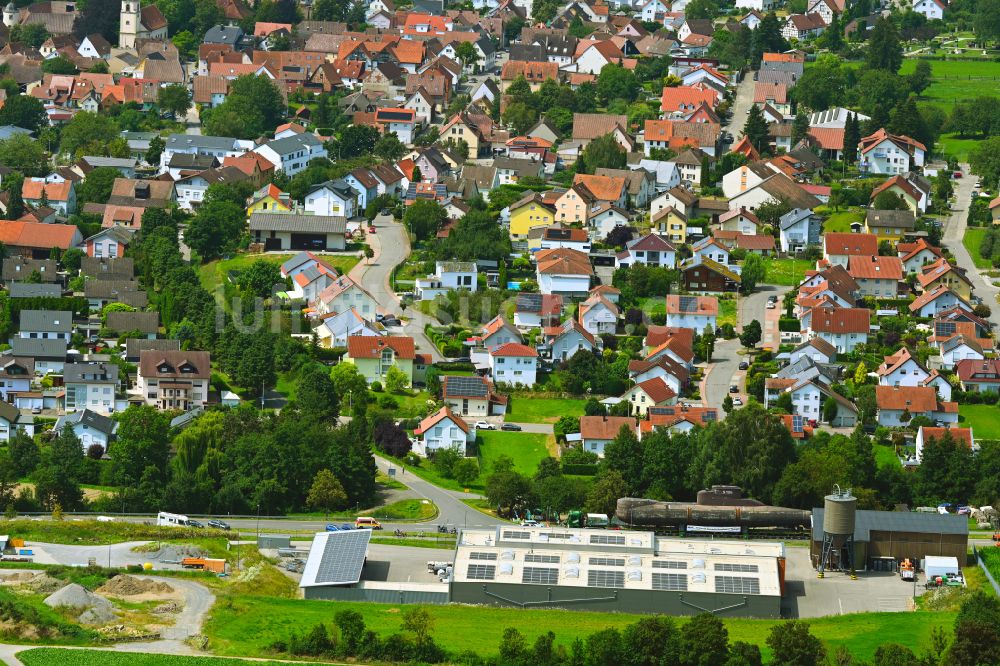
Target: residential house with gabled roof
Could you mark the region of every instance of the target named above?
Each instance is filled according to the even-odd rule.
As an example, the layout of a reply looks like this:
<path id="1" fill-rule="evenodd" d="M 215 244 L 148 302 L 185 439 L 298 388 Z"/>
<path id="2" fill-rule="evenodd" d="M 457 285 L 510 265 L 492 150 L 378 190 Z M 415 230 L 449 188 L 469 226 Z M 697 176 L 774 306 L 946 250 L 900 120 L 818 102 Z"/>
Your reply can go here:
<path id="1" fill-rule="evenodd" d="M 944 256 L 938 247 L 930 245 L 925 239 L 921 238 L 912 243 L 905 243 L 901 242 L 896 244 L 897 254 L 903 263 L 904 269 L 907 273 L 920 273 L 925 266 L 934 262 Z"/>
<path id="2" fill-rule="evenodd" d="M 879 385 L 876 389 L 876 402 L 878 409 L 877 420 L 879 425 L 887 427 L 906 427 L 914 416 L 924 416 L 933 422 L 950 423 L 958 423 L 958 403 L 942 401 L 933 387 L 903 387 Z"/>
<path id="3" fill-rule="evenodd" d="M 496 415 L 502 415 L 506 411 L 507 397 L 496 393 L 492 382 L 488 378 L 480 376 L 447 376 L 441 376 L 442 400 L 445 405 L 455 413 L 464 416 L 474 417 Z"/>
<path id="4" fill-rule="evenodd" d="M 871 196 L 872 206 L 878 196 L 884 192 L 888 192 L 896 195 L 904 202 L 908 209 L 916 215 L 926 212 L 930 202 L 930 183 L 921 177 L 908 173 L 904 175 L 894 175 L 873 189 Z"/>
<path id="5" fill-rule="evenodd" d="M 204 407 L 208 397 L 211 368 L 209 352 L 188 350 L 171 351 L 161 350 L 145 350 L 140 352 L 136 388 L 136 392 L 145 404 L 152 405 L 161 410 L 187 410 Z"/>
<path id="6" fill-rule="evenodd" d="M 540 292 L 544 294 L 558 294 L 573 297 L 585 296 L 589 293 L 594 272 L 588 256 L 581 252 L 564 247 L 550 250 L 540 250 L 535 254 L 537 280 Z"/>
<path id="7" fill-rule="evenodd" d="M 579 304 L 577 312 L 579 321 L 586 331 L 595 336 L 603 334 L 614 334 L 617 328 L 620 312 L 617 306 L 599 294 L 591 294 L 586 300 Z"/>
<path id="8" fill-rule="evenodd" d="M 501 315 L 498 315 L 484 325 L 480 333 L 480 344 L 488 350 L 509 343 L 521 343 L 523 340 L 520 331 L 505 318 Z"/>
<path id="9" fill-rule="evenodd" d="M 923 266 L 917 277 L 917 282 L 924 291 L 930 291 L 941 286 L 945 286 L 949 288 L 965 301 L 969 301 L 972 296 L 972 285 L 964 270 L 948 261 L 943 257 L 930 264 Z"/>
<path id="10" fill-rule="evenodd" d="M 915 218 L 913 212 L 908 210 L 877 210 L 869 209 L 866 213 L 864 228 L 865 232 L 877 235 L 880 241 L 885 240 L 897 243 L 905 235 L 913 231 L 915 227 Z"/>
<path id="11" fill-rule="evenodd" d="M 369 292 L 346 275 L 341 275 L 320 293 L 313 304 L 318 314 L 340 313 L 355 308 L 364 318 L 374 318 L 377 310 L 377 304 L 374 298 Z"/>
<path id="12" fill-rule="evenodd" d="M 616 255 L 616 267 L 629 266 L 636 264 L 643 264 L 648 266 L 674 268 L 676 264 L 676 249 L 668 240 L 659 235 L 651 233 L 632 240 L 626 243 L 624 250 Z"/>
<path id="13" fill-rule="evenodd" d="M 822 16 L 817 13 L 811 13 L 809 14 L 793 14 L 788 16 L 781 31 L 782 36 L 789 40 L 794 39 L 801 41 L 817 36 L 825 30 L 827 25 Z"/>
<path id="14" fill-rule="evenodd" d="M 517 342 L 509 342 L 489 349 L 488 364 L 490 375 L 495 382 L 511 386 L 532 387 L 536 382 L 537 362 L 538 352 L 531 347 Z"/>
<path id="15" fill-rule="evenodd" d="M 321 347 L 326 348 L 342 348 L 346 347 L 348 336 L 379 336 L 384 335 L 384 329 L 378 324 L 365 319 L 354 307 L 342 312 L 323 315 L 319 318 L 319 323 L 313 330 Z"/>
<path id="16" fill-rule="evenodd" d="M 878 237 L 873 234 L 829 232 L 823 234 L 824 259 L 828 264 L 842 266 L 846 268 L 851 257 L 857 256 L 862 257 L 870 257 L 878 255 Z"/>
<path id="17" fill-rule="evenodd" d="M 562 297 L 557 294 L 518 293 L 515 301 L 514 324 L 518 329 L 545 328 L 553 327 L 558 325 L 562 315 L 563 301 Z"/>
<path id="18" fill-rule="evenodd" d="M 624 401 L 630 403 L 630 410 L 632 414 L 641 417 L 646 416 L 650 408 L 672 405 L 676 404 L 678 395 L 662 377 L 654 377 L 638 383 L 625 392 L 620 398 Z"/>
<path id="19" fill-rule="evenodd" d="M 670 294 L 665 297 L 666 326 L 674 328 L 688 328 L 699 333 L 709 327 L 714 331 L 717 325 L 717 319 L 719 307 L 717 298 L 710 296 L 687 296 Z"/>
<path id="20" fill-rule="evenodd" d="M 557 362 L 565 362 L 580 352 L 594 353 L 602 349 L 602 340 L 590 332 L 580 323 L 576 319 L 570 318 L 560 325 L 547 326 L 543 330 L 549 358 Z"/>
<path id="21" fill-rule="evenodd" d="M 51 207 L 61 215 L 65 216 L 75 213 L 77 209 L 75 187 L 72 181 L 66 180 L 60 183 L 48 183 L 41 179 L 25 179 L 22 186 L 22 197 L 24 202 L 34 207 L 45 206 Z"/>
<path id="22" fill-rule="evenodd" d="M 925 164 L 926 147 L 922 143 L 904 135 L 895 135 L 888 132 L 883 128 L 868 136 L 861 139 L 859 145 L 859 167 L 864 172 L 872 174 L 903 174 Z"/>
<path id="23" fill-rule="evenodd" d="M 849 257 L 847 269 L 850 276 L 858 283 L 860 295 L 878 298 L 896 298 L 899 290 L 899 283 L 903 277 L 902 263 L 897 256 L 868 256 L 854 255 Z"/>
<path id="24" fill-rule="evenodd" d="M 601 416 L 582 416 L 580 420 L 580 435 L 583 449 L 603 458 L 606 445 L 615 439 L 623 427 L 633 432 L 637 430 L 637 420 L 633 417 Z"/>
<path id="25" fill-rule="evenodd" d="M 327 216 L 351 218 L 357 215 L 358 208 L 357 193 L 345 179 L 338 179 L 317 184 L 309 188 L 304 200 L 304 209 L 306 213 L 321 216 Z"/>
<path id="26" fill-rule="evenodd" d="M 960 359 L 955 364 L 955 372 L 957 376 L 962 390 L 966 392 L 976 392 L 983 393 L 987 392 L 1000 393 L 1000 359 L 991 358 L 979 360 L 973 359 Z"/>
<path id="27" fill-rule="evenodd" d="M 926 290 L 909 304 L 909 310 L 912 315 L 920 317 L 935 317 L 939 312 L 950 310 L 957 307 L 972 310 L 972 305 L 947 286 L 942 284 L 934 288 Z"/>
<path id="28" fill-rule="evenodd" d="M 391 367 L 396 367 L 407 377 L 407 385 L 412 384 L 414 359 L 416 355 L 413 338 L 406 336 L 361 336 L 348 336 L 347 341 L 347 351 L 343 360 L 356 366 L 369 384 L 378 381 L 384 384 L 385 378 Z"/>
<path id="29" fill-rule="evenodd" d="M 803 322 L 813 336 L 819 337 L 834 347 L 838 353 L 850 353 L 860 344 L 867 344 L 870 328 L 871 311 L 865 308 L 837 307 L 812 307 L 808 323 Z"/>
<path id="30" fill-rule="evenodd" d="M 572 139 L 582 147 L 594 139 L 609 134 L 613 134 L 618 142 L 627 150 L 631 148 L 631 139 L 628 135 L 628 121 L 626 115 L 588 113 L 574 113 L 573 120 Z"/>
<path id="31" fill-rule="evenodd" d="M 439 410 L 423 419 L 414 431 L 414 435 L 421 439 L 413 445 L 414 452 L 423 456 L 445 449 L 451 449 L 456 451 L 462 456 L 466 456 L 466 447 L 468 443 L 475 440 L 475 431 L 465 421 L 448 407 L 444 406 Z"/>

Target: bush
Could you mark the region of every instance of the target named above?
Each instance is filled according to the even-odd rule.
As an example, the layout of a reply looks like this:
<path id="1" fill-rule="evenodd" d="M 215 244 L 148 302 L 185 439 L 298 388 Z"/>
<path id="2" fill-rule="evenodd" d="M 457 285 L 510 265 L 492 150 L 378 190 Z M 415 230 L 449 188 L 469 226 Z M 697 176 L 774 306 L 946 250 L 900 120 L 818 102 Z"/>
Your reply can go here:
<path id="1" fill-rule="evenodd" d="M 370 386 L 370 389 L 372 392 L 379 393 L 383 391 L 383 387 L 380 381 L 373 381 Z"/>
<path id="2" fill-rule="evenodd" d="M 564 474 L 572 475 L 591 476 L 595 476 L 599 470 L 599 465 L 595 464 L 566 464 L 565 461 L 562 465 L 562 470 Z"/>
<path id="3" fill-rule="evenodd" d="M 479 466 L 476 460 L 472 458 L 463 458 L 455 463 L 452 467 L 452 473 L 456 481 L 461 484 L 466 486 L 474 482 L 479 475 L 480 471 Z"/>
<path id="4" fill-rule="evenodd" d="M 784 332 L 799 332 L 801 329 L 801 323 L 798 319 L 782 317 L 779 320 L 779 331 Z"/>

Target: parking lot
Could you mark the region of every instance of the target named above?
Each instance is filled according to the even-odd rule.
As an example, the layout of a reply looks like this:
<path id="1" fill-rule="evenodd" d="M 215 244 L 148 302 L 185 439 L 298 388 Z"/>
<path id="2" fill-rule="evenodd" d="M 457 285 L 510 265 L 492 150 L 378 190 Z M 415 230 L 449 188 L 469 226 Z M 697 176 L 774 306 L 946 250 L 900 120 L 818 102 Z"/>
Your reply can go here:
<path id="1" fill-rule="evenodd" d="M 879 573 L 859 572 L 857 580 L 851 580 L 848 573 L 836 571 L 826 573 L 823 579 L 818 579 L 816 570 L 811 566 L 808 547 L 787 547 L 786 552 L 786 577 L 785 594 L 782 604 L 783 616 L 794 618 L 808 618 L 864 612 L 898 612 L 910 610 L 914 591 L 913 583 L 905 582 L 895 573 Z M 916 587 L 916 594 L 923 594 L 922 575 Z"/>

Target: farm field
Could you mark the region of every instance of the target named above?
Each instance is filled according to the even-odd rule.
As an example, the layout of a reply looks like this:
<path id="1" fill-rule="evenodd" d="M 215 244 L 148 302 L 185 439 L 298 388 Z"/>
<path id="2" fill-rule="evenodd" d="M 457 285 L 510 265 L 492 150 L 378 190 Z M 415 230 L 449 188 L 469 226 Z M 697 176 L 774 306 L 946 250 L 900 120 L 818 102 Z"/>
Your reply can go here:
<path id="1" fill-rule="evenodd" d="M 960 417 L 960 426 L 965 427 L 972 427 L 975 438 L 980 439 L 1000 439 L 1000 408 L 995 405 L 974 405 L 962 404 L 959 409 Z"/>
<path id="2" fill-rule="evenodd" d="M 266 648 L 276 640 L 286 638 L 294 630 L 301 632 L 320 622 L 330 622 L 334 610 L 355 610 L 363 615 L 368 628 L 385 637 L 400 630 L 402 619 L 399 607 L 394 605 L 304 600 L 249 596 L 232 599 L 231 603 L 217 605 L 205 629 L 211 650 L 222 655 L 266 654 Z M 426 607 L 435 621 L 433 633 L 436 640 L 453 654 L 468 650 L 483 656 L 495 654 L 504 630 L 515 626 L 525 637 L 528 645 L 545 632 L 554 631 L 557 645 L 569 647 L 573 640 L 607 628 L 621 628 L 638 620 L 640 615 L 533 609 L 489 608 L 453 605 Z M 891 635 L 892 640 L 918 651 L 927 648 L 932 627 L 952 628 L 955 612 L 918 612 L 854 614 L 809 620 L 813 633 L 822 640 L 831 654 L 843 644 L 860 660 L 870 660 L 876 648 Z M 725 619 L 730 642 L 745 641 L 759 645 L 765 658 L 771 656 L 765 642 L 768 632 L 778 620 Z"/>
<path id="3" fill-rule="evenodd" d="M 491 470 L 494 462 L 501 456 L 508 456 L 513 460 L 515 470 L 527 476 L 533 476 L 537 469 L 540 461 L 550 455 L 546 444 L 550 436 L 543 434 L 496 431 L 480 431 L 478 435 L 482 441 L 480 448 L 480 464 L 482 472 L 488 474 Z"/>
<path id="4" fill-rule="evenodd" d="M 506 415 L 506 420 L 510 422 L 525 423 L 554 423 L 562 416 L 582 416 L 586 400 L 578 399 L 546 398 L 538 398 L 516 393 L 512 398 L 512 406 Z"/>
<path id="5" fill-rule="evenodd" d="M 947 111 L 957 102 L 969 100 L 982 96 L 994 95 L 1000 82 L 1000 63 L 987 61 L 949 60 L 947 61 L 930 61 L 933 79 L 931 84 L 921 95 L 922 102 L 936 105 Z M 904 76 L 913 72 L 916 66 L 917 59 L 904 59 L 900 72 Z"/>
<path id="6" fill-rule="evenodd" d="M 969 253 L 976 267 L 976 268 L 985 269 L 991 268 L 991 262 L 981 256 L 979 250 L 983 239 L 987 230 L 984 228 L 978 228 L 968 227 L 962 241 Z"/>

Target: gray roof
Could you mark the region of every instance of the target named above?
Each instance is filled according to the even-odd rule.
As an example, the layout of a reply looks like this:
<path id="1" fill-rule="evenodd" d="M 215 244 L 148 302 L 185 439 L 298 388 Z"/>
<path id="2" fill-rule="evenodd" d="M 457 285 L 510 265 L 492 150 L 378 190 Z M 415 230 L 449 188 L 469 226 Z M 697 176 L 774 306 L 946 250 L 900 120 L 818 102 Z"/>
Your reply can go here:
<path id="1" fill-rule="evenodd" d="M 148 300 L 146 292 L 140 289 L 137 280 L 99 280 L 91 279 L 86 282 L 84 294 L 86 298 L 115 300 L 134 307 L 146 307 Z"/>
<path id="2" fill-rule="evenodd" d="M 255 212 L 250 216 L 249 227 L 251 231 L 280 231 L 296 233 L 323 233 L 342 234 L 346 233 L 346 218 L 341 216 L 330 216 L 268 213 Z"/>
<path id="3" fill-rule="evenodd" d="M 869 209 L 866 213 L 866 223 L 871 227 L 881 227 L 894 228 L 913 229 L 915 222 L 915 216 L 910 210 L 885 210 Z"/>
<path id="4" fill-rule="evenodd" d="M 0 418 L 12 424 L 16 422 L 21 415 L 19 410 L 13 405 L 4 401 L 0 401 Z"/>
<path id="5" fill-rule="evenodd" d="M 20 312 L 20 330 L 25 331 L 38 331 L 68 333 L 72 333 L 72 311 L 24 310 Z"/>
<path id="6" fill-rule="evenodd" d="M 20 282 L 12 282 L 9 286 L 9 294 L 11 298 L 53 297 L 60 297 L 62 294 L 62 288 L 57 284 L 40 284 Z"/>
<path id="7" fill-rule="evenodd" d="M 2 266 L 2 276 L 4 281 L 22 280 L 27 278 L 34 271 L 38 271 L 43 282 L 56 282 L 59 278 L 57 272 L 57 263 L 51 259 L 41 260 L 29 259 L 19 256 L 4 258 Z"/>
<path id="8" fill-rule="evenodd" d="M 134 276 L 134 259 L 130 257 L 111 257 L 107 258 L 83 257 L 81 261 L 81 273 L 86 276 L 102 280 L 131 280 Z"/>
<path id="9" fill-rule="evenodd" d="M 173 153 L 167 166 L 171 168 L 195 169 L 204 170 L 217 166 L 218 162 L 216 158 L 210 155 L 205 155 L 186 153 Z"/>
<path id="10" fill-rule="evenodd" d="M 159 326 L 159 313 L 155 311 L 149 312 L 136 311 L 138 312 L 109 312 L 107 315 L 107 320 L 106 324 L 108 329 L 122 333 L 136 331 L 147 334 L 153 334 L 157 333 Z"/>
<path id="11" fill-rule="evenodd" d="M 100 383 L 117 382 L 118 376 L 118 366 L 111 363 L 67 363 L 64 368 L 63 374 L 65 383 Z"/>
<path id="12" fill-rule="evenodd" d="M 109 436 L 114 434 L 117 431 L 118 423 L 109 417 L 97 413 L 88 409 L 82 411 L 74 412 L 60 417 L 56 422 L 55 429 L 57 432 L 67 425 L 73 427 L 79 424 L 83 424 L 89 429 L 95 430 Z"/>
<path id="13" fill-rule="evenodd" d="M 85 156 L 81 159 L 94 168 L 104 167 L 134 169 L 138 161 L 133 158 L 121 158 L 97 156 Z"/>
<path id="14" fill-rule="evenodd" d="M 173 339 L 156 339 L 126 338 L 126 359 L 139 359 L 141 351 L 145 350 L 168 351 L 176 351 L 180 350 L 180 344 L 179 340 Z"/>
<path id="15" fill-rule="evenodd" d="M 235 150 L 237 145 L 238 139 L 227 137 L 220 137 L 201 135 L 177 134 L 173 134 L 166 138 L 165 147 L 166 150 L 185 150 L 197 148 L 208 150 L 224 151 Z"/>
<path id="16" fill-rule="evenodd" d="M 869 542 L 871 530 L 883 531 L 937 534 L 968 535 L 968 521 L 966 517 L 952 514 L 947 515 L 934 513 L 858 510 L 856 514 L 854 538 L 859 542 Z M 813 540 L 822 540 L 824 508 L 813 508 Z"/>
<path id="17" fill-rule="evenodd" d="M 304 149 L 322 145 L 320 140 L 312 134 L 308 133 L 301 133 L 278 139 L 273 140 L 265 144 L 269 148 L 279 155 L 287 155 Z"/>
<path id="18" fill-rule="evenodd" d="M 13 125 L 0 126 L 0 140 L 5 140 L 17 135 L 25 135 L 30 136 L 33 131 Z"/>
<path id="19" fill-rule="evenodd" d="M 12 352 L 14 356 L 25 357 L 29 357 L 36 360 L 43 359 L 54 359 L 65 360 L 66 356 L 67 344 L 64 339 L 28 339 L 16 337 L 12 339 Z"/>
<path id="20" fill-rule="evenodd" d="M 308 194 L 324 189 L 329 190 L 344 200 L 349 200 L 357 197 L 357 191 L 342 178 L 337 180 L 330 180 L 320 183 L 309 188 Z"/>
<path id="21" fill-rule="evenodd" d="M 151 140 L 159 134 L 155 132 L 142 132 L 122 131 L 121 135 L 128 143 L 130 148 L 142 150 L 148 150 Z"/>
<path id="22" fill-rule="evenodd" d="M 208 30 L 205 34 L 202 41 L 206 44 L 227 44 L 235 46 L 244 35 L 243 30 L 236 26 L 228 26 L 216 25 Z"/>

